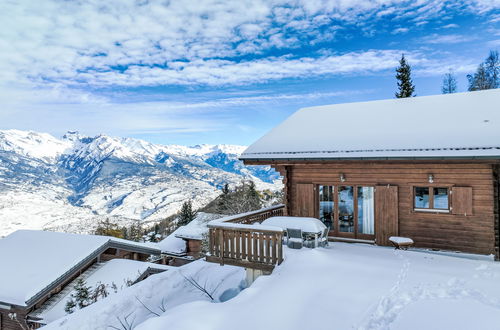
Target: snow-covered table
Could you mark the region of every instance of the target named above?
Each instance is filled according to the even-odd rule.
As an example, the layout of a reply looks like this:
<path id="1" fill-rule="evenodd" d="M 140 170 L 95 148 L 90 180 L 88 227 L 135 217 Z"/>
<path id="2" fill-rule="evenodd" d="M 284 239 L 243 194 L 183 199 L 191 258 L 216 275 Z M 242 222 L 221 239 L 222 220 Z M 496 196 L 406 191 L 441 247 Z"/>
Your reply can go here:
<path id="1" fill-rule="evenodd" d="M 319 241 L 321 239 L 327 239 L 324 235 L 325 230 L 327 227 L 319 220 L 315 218 L 305 217 L 298 217 L 278 216 L 276 217 L 272 217 L 267 219 L 262 222 L 262 225 L 269 226 L 278 227 L 286 231 L 288 229 L 299 229 L 302 231 L 305 243 L 311 242 L 314 247 L 318 247 Z M 304 244 L 307 245 L 312 245 L 310 244 Z"/>

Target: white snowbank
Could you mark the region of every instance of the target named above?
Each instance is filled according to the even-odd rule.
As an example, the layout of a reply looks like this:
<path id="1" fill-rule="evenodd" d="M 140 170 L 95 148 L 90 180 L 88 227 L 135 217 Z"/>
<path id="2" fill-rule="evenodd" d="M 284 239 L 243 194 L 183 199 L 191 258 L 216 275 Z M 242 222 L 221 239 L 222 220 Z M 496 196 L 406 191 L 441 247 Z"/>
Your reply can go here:
<path id="1" fill-rule="evenodd" d="M 103 300 L 47 325 L 44 329 L 49 330 L 53 329 L 78 330 L 102 330 L 114 327 L 121 328 L 119 320 L 124 321 L 127 317 L 127 321 L 136 326 L 157 314 L 163 314 L 162 309 L 170 310 L 179 305 L 195 301 L 203 301 L 210 305 L 210 299 L 186 280 L 185 277 L 191 278 L 203 285 L 210 291 L 217 302 L 229 299 L 236 295 L 244 286 L 245 273 L 242 268 L 213 264 L 198 260 L 184 266 L 172 269 L 162 273 L 151 276 L 145 280 Z M 199 311 L 195 311 L 189 318 L 195 318 Z M 175 329 L 175 327 L 166 326 L 167 329 Z"/>
<path id="2" fill-rule="evenodd" d="M 397 329 L 405 330 L 440 329 L 469 330 L 481 325 L 481 329 L 498 329 L 500 318 L 500 264 L 489 260 L 475 260 L 410 251 L 400 251 L 389 248 L 341 243 L 336 243 L 328 248 L 292 250 L 285 249 L 286 261 L 269 276 L 261 276 L 247 289 L 231 300 L 221 304 L 212 304 L 200 301 L 185 304 L 169 310 L 160 317 L 154 317 L 135 328 L 141 330 L 169 329 L 184 330 L 200 329 L 209 330 L 231 329 L 252 330 L 259 328 L 291 330 L 316 329 Z"/>

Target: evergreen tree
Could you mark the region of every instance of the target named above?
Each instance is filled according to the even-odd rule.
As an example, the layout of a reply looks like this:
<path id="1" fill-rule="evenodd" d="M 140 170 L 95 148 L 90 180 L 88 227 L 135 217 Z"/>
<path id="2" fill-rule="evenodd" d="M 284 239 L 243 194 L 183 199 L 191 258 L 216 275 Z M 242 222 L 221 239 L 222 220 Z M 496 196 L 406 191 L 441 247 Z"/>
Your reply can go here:
<path id="1" fill-rule="evenodd" d="M 407 62 L 403 54 L 400 60 L 400 66 L 396 70 L 396 74 L 398 90 L 395 94 L 396 98 L 403 98 L 410 97 L 414 96 L 415 87 L 413 84 L 411 77 L 411 67 Z"/>
<path id="2" fill-rule="evenodd" d="M 136 220 L 129 228 L 128 235 L 130 240 L 137 241 L 141 241 L 143 237 L 144 232 L 143 227 L 141 220 Z"/>
<path id="3" fill-rule="evenodd" d="M 442 93 L 445 94 L 456 93 L 457 89 L 457 84 L 456 79 L 451 70 L 450 71 L 450 72 L 446 74 L 445 75 L 443 79 L 442 89 Z"/>
<path id="4" fill-rule="evenodd" d="M 253 210 L 256 210 L 261 208 L 262 204 L 260 196 L 255 187 L 255 183 L 253 181 L 249 181 L 245 194 L 247 199 L 248 199 L 249 204 L 249 208 Z"/>
<path id="5" fill-rule="evenodd" d="M 227 182 L 223 187 L 222 190 L 222 194 L 218 197 L 217 204 L 217 208 L 219 213 L 224 213 L 227 209 L 227 205 L 229 197 L 230 192 L 229 185 Z"/>
<path id="6" fill-rule="evenodd" d="M 86 283 L 83 279 L 78 279 L 74 288 L 75 292 L 71 294 L 70 298 L 65 305 L 65 309 L 66 313 L 72 313 L 77 306 L 80 309 L 85 307 L 91 304 L 91 287 L 87 286 Z"/>
<path id="7" fill-rule="evenodd" d="M 490 51 L 489 55 L 484 62 L 479 65 L 476 73 L 467 76 L 469 83 L 468 91 L 473 91 L 500 88 L 500 61 L 498 51 Z"/>
<path id="8" fill-rule="evenodd" d="M 197 214 L 197 212 L 192 209 L 192 201 L 188 201 L 183 203 L 179 217 L 178 224 L 179 226 L 186 225 L 196 218 Z"/>

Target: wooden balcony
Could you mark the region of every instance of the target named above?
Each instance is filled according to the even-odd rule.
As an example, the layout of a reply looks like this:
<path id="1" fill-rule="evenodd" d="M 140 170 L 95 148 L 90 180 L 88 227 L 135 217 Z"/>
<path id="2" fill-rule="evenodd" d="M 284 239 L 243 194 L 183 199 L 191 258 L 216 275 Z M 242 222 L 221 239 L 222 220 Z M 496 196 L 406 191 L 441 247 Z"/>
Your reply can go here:
<path id="1" fill-rule="evenodd" d="M 284 215 L 284 204 L 252 212 L 226 217 L 209 223 L 209 255 L 205 258 L 209 262 L 238 266 L 266 271 L 271 271 L 283 261 L 283 253 L 282 246 L 283 230 L 272 227 L 267 227 L 255 224 L 253 223 L 259 223 L 270 217 Z"/>

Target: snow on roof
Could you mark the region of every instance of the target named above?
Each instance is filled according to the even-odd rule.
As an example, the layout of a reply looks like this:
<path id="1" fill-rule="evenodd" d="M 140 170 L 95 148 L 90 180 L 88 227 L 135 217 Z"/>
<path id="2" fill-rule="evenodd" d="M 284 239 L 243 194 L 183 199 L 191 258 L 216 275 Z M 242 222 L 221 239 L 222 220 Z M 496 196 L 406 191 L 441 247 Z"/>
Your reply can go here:
<path id="1" fill-rule="evenodd" d="M 126 288 L 129 281 L 134 282 L 138 279 L 151 268 L 156 269 L 167 270 L 175 267 L 125 259 L 114 259 L 105 263 L 85 280 L 86 286 L 91 286 L 93 290 L 95 288 L 100 284 L 109 285 L 108 290 L 109 295 L 115 293 L 110 287 L 115 284 L 118 292 Z M 74 291 L 70 291 L 55 304 L 48 309 L 37 315 L 44 323 L 48 323 L 66 315 L 65 308 L 67 302 Z"/>
<path id="2" fill-rule="evenodd" d="M 162 252 L 167 253 L 178 254 L 182 254 L 186 252 L 186 243 L 184 239 L 202 240 L 204 233 L 208 232 L 208 228 L 207 226 L 209 222 L 222 216 L 217 214 L 213 214 L 209 213 L 199 212 L 196 218 L 192 221 L 186 225 L 180 227 L 164 239 L 157 243 Z"/>
<path id="3" fill-rule="evenodd" d="M 34 296 L 94 252 L 104 246 L 110 241 L 140 248 L 146 248 L 143 244 L 104 236 L 74 234 L 32 230 L 19 230 L 0 240 L 0 259 L 2 263 L 2 270 L 0 274 L 0 302 L 8 303 L 23 306 Z"/>
<path id="4" fill-rule="evenodd" d="M 241 155 L 239 159 L 303 159 L 308 158 L 321 159 L 371 158 L 464 157 L 500 157 L 500 89 L 483 91 L 388 100 L 330 105 L 306 108 L 298 111 L 253 144 Z"/>

